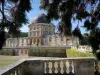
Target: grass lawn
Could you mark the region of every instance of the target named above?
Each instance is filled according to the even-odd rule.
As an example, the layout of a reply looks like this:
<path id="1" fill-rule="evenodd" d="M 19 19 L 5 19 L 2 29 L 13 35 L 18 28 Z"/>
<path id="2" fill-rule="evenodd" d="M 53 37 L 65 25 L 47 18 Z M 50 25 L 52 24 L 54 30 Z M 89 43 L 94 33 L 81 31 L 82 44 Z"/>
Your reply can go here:
<path id="1" fill-rule="evenodd" d="M 72 58 L 75 57 L 73 58 L 78 57 L 93 57 L 95 56 L 91 53 L 87 53 L 89 52 L 85 53 L 77 51 L 74 49 L 69 49 L 67 50 L 66 51 L 67 56 L 68 58 Z"/>
<path id="2" fill-rule="evenodd" d="M 13 63 L 23 58 L 27 58 L 28 57 L 16 56 L 4 56 L 0 55 L 0 67 L 3 67 L 8 66 L 8 65 Z"/>

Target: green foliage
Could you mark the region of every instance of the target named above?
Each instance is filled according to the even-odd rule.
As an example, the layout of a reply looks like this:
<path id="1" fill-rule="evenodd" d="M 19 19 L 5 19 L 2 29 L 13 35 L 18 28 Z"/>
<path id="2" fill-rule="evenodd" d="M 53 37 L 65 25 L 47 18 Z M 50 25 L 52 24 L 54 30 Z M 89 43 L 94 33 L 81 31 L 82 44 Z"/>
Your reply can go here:
<path id="1" fill-rule="evenodd" d="M 20 32 L 19 35 L 19 37 L 28 37 L 28 32 Z M 12 36 L 6 32 L 6 36 L 4 37 L 8 38 L 11 38 Z"/>
<path id="2" fill-rule="evenodd" d="M 85 53 L 77 51 L 74 49 L 67 49 L 66 51 L 67 57 L 94 57 L 93 54 L 87 53 L 89 52 Z"/>
<path id="3" fill-rule="evenodd" d="M 28 37 L 28 32 L 21 32 L 20 35 L 20 37 Z"/>
<path id="4" fill-rule="evenodd" d="M 53 47 L 55 48 L 51 47 L 47 47 L 49 48 L 43 47 L 35 47 L 30 49 L 29 50 L 29 51 L 28 55 L 31 56 L 35 56 L 48 57 L 66 57 L 66 52 L 65 48 L 61 48 Z"/>
<path id="5" fill-rule="evenodd" d="M 28 23 L 28 21 L 26 13 L 30 11 L 31 10 L 31 6 L 30 2 L 31 4 L 30 0 L 0 0 L 0 8 L 1 6 L 0 11 L 0 17 L 1 15 L 0 20 L 0 49 L 1 49 L 7 37 L 8 34 L 10 37 L 18 37 L 20 32 L 20 27 L 22 27 L 22 25 Z M 7 32 L 4 31 L 7 30 Z"/>
<path id="6" fill-rule="evenodd" d="M 11 49 L 4 49 L 0 50 L 0 55 L 8 55 L 13 56 L 14 55 L 14 51 Z"/>
<path id="7" fill-rule="evenodd" d="M 47 11 L 47 20 L 48 18 L 50 22 L 51 21 L 54 20 L 52 19 L 59 20 L 59 30 L 60 32 L 66 34 L 64 35 L 69 34 L 73 34 L 75 36 L 80 37 L 78 38 L 82 40 L 84 39 L 81 33 L 79 26 L 79 22 L 82 22 L 83 19 L 85 21 L 82 27 L 87 28 L 85 29 L 89 32 L 88 35 L 90 35 L 86 38 L 88 38 L 87 40 L 89 45 L 92 46 L 93 52 L 93 54 L 97 54 L 97 52 L 100 48 L 99 49 L 100 41 L 100 23 L 99 25 L 100 19 L 100 0 L 41 0 L 41 3 L 40 8 Z M 73 31 L 72 28 L 74 24 L 72 26 L 72 22 L 76 21 L 78 20 L 77 26 Z M 100 57 L 99 58 L 100 60 Z"/>

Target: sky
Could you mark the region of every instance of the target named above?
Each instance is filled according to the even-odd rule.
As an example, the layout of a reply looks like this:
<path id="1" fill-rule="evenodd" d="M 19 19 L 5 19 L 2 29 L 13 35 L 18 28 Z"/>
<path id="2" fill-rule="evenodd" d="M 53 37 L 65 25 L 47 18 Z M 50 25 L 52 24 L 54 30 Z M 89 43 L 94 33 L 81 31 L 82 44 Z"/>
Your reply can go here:
<path id="1" fill-rule="evenodd" d="M 39 9 L 40 4 L 40 0 L 30 0 L 32 1 L 32 5 L 30 6 L 32 6 L 32 10 L 28 13 L 27 12 L 27 17 L 29 21 L 29 23 L 25 25 L 23 25 L 23 27 L 21 29 L 22 32 L 28 32 L 28 25 L 32 23 L 33 18 L 38 14 L 46 13 L 46 11 L 42 10 Z M 82 26 L 84 21 L 80 22 L 79 22 L 79 26 L 81 30 L 82 33 L 85 33 L 87 31 L 85 29 L 80 26 Z M 73 29 L 77 26 L 78 22 L 78 21 L 74 21 L 76 22 L 72 22 L 72 29 Z M 57 26 L 58 22 L 56 21 L 51 22 L 56 26 Z"/>

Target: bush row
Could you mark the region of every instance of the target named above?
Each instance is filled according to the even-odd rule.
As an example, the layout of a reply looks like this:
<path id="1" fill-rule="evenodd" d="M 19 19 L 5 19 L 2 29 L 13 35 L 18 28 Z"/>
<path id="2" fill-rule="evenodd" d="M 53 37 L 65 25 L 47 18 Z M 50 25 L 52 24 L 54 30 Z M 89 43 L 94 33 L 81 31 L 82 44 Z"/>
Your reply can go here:
<path id="1" fill-rule="evenodd" d="M 48 57 L 66 57 L 66 49 L 64 48 L 48 48 L 36 47 L 38 48 L 33 48 L 29 49 L 28 53 L 29 51 L 28 55 L 31 56 L 35 56 Z"/>
<path id="2" fill-rule="evenodd" d="M 11 55 L 11 56 L 15 55 L 15 53 L 13 49 L 4 49 L 0 50 L 0 55 Z"/>

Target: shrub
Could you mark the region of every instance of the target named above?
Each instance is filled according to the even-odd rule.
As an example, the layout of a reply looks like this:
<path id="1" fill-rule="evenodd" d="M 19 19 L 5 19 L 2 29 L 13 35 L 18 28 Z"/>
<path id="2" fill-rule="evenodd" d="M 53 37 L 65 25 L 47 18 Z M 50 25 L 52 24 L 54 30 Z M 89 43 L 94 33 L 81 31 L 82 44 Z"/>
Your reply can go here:
<path id="1" fill-rule="evenodd" d="M 0 50 L 0 55 L 14 55 L 14 51 L 11 49 L 4 49 Z"/>
<path id="2" fill-rule="evenodd" d="M 67 52 L 66 53 L 68 57 L 94 57 L 92 53 L 86 53 L 80 52 L 74 49 L 69 49 L 65 51 Z"/>
<path id="3" fill-rule="evenodd" d="M 35 56 L 48 57 L 66 57 L 66 48 L 58 47 L 34 47 L 30 49 L 29 48 L 29 52 L 28 55 L 31 56 Z"/>

